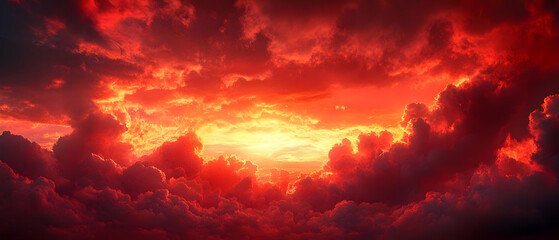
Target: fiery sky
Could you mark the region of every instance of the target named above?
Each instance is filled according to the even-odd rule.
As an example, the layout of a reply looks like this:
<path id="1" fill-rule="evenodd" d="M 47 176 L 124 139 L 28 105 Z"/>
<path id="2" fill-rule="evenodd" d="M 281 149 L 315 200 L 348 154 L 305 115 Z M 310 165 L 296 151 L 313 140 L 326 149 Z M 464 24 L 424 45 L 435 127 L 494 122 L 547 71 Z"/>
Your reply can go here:
<path id="1" fill-rule="evenodd" d="M 204 156 L 231 154 L 271 167 L 299 161 L 318 170 L 325 161 L 328 150 L 342 138 L 356 139 L 360 132 L 385 129 L 401 135 L 399 124 L 405 105 L 414 101 L 432 105 L 438 93 L 448 84 L 457 84 L 473 76 L 485 65 L 494 63 L 502 57 L 490 50 L 494 42 L 488 43 L 486 38 L 467 36 L 461 21 L 447 18 L 460 12 L 443 12 L 444 6 L 437 6 L 436 14 L 421 13 L 412 21 L 402 18 L 406 15 L 399 6 L 384 6 L 380 3 L 332 2 L 320 7 L 315 3 L 249 2 L 188 2 L 85 1 L 73 3 L 66 9 L 49 3 L 7 2 L 7 17 L 14 17 L 5 23 L 8 41 L 17 41 L 26 52 L 5 52 L 19 60 L 4 66 L 12 84 L 5 84 L 2 127 L 23 135 L 47 148 L 52 146 L 59 136 L 71 132 L 69 121 L 95 111 L 111 114 L 128 127 L 122 138 L 133 145 L 135 153 L 139 155 L 150 153 L 160 144 L 192 131 L 197 132 L 204 144 Z M 368 18 L 367 14 L 381 14 L 376 18 Z M 60 128 L 43 124 L 58 124 Z M 23 21 L 26 17 L 35 24 Z M 30 123 L 39 123 L 29 128 Z"/>
<path id="2" fill-rule="evenodd" d="M 0 231 L 11 238 L 33 238 L 37 233 L 47 238 L 114 239 L 130 238 L 205 239 L 508 239 L 559 238 L 559 182 L 559 72 L 559 5 L 554 0 L 392 1 L 319 1 L 239 0 L 235 1 L 159 0 L 140 1 L 118 0 L 0 0 L 0 130 L 5 131 L 0 137 L 0 219 L 11 219 Z"/>

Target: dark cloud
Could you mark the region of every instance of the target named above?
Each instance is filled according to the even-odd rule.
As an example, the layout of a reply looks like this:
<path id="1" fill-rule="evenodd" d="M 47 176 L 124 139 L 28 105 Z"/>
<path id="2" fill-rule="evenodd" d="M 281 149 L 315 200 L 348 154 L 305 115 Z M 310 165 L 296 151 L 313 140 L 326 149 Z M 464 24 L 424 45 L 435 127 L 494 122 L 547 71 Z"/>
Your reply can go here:
<path id="1" fill-rule="evenodd" d="M 127 166 L 130 162 L 132 146 L 127 143 L 119 142 L 120 135 L 128 129 L 110 115 L 96 114 L 91 114 L 86 118 L 74 123 L 74 131 L 69 135 L 60 138 L 53 147 L 54 155 L 61 164 L 61 171 L 65 174 L 72 174 L 73 169 L 65 169 L 66 167 L 70 168 L 79 163 L 91 154 L 96 154 L 105 158 L 109 158 L 123 166 Z"/>
<path id="2" fill-rule="evenodd" d="M 2 90 L 0 97 L 8 106 L 2 109 L 0 113 L 21 119 L 25 119 L 42 122 L 65 123 L 70 118 L 82 118 L 97 108 L 92 100 L 106 94 L 106 87 L 101 84 L 106 76 L 128 79 L 141 72 L 141 68 L 136 65 L 119 59 L 115 59 L 97 54 L 89 54 L 79 50 L 79 43 L 84 41 L 92 45 L 110 49 L 113 45 L 97 28 L 95 20 L 85 13 L 81 1 L 49 1 L 45 2 L 23 1 L 2 1 L 0 36 L 0 72 L 3 77 L 0 83 Z"/>
<path id="3" fill-rule="evenodd" d="M 161 189 L 167 188 L 167 184 L 165 180 L 166 176 L 162 171 L 154 167 L 150 166 L 145 166 L 142 162 L 137 162 L 123 171 L 122 176 L 123 186 L 125 190 L 134 196 L 149 191 L 153 191 Z"/>
<path id="4" fill-rule="evenodd" d="M 489 1 L 439 2 L 377 1 L 325 2 L 322 9 L 313 2 L 279 2 L 147 1 L 148 15 L 126 12 L 127 7 L 135 11 L 142 6 L 126 6 L 113 1 L 75 2 L 2 1 L 0 33 L 1 113 L 20 119 L 70 123 L 74 132 L 59 138 L 51 151 L 7 131 L 0 136 L 0 235 L 10 239 L 44 238 L 49 239 L 182 239 L 554 239 L 559 237 L 558 177 L 559 171 L 559 73 L 555 5 L 547 1 Z M 102 113 L 94 101 L 106 95 L 111 81 L 142 84 L 151 73 L 142 70 L 160 67 L 184 71 L 177 80 L 185 85 L 172 90 L 143 86 L 124 98 L 144 106 L 165 105 L 177 95 L 200 96 L 210 102 L 224 96 L 252 98 L 220 105 L 226 110 L 239 111 L 257 105 L 259 97 L 272 99 L 271 94 L 322 93 L 336 86 L 346 87 L 379 86 L 414 82 L 414 77 L 469 76 L 467 81 L 446 86 L 433 103 L 413 103 L 406 105 L 400 125 L 406 131 L 400 140 L 387 131 L 363 133 L 354 144 L 348 138 L 333 146 L 322 170 L 296 176 L 282 169 L 272 169 L 269 178 L 258 175 L 258 165 L 230 155 L 205 160 L 199 155 L 204 147 L 196 134 L 188 133 L 164 144 L 142 158 L 132 155 L 133 146 L 122 141 L 128 128 L 111 115 Z M 103 27 L 107 16 L 115 17 L 113 25 L 131 35 L 123 37 L 138 45 L 114 55 L 115 46 L 126 48 L 126 42 Z M 224 87 L 223 77 L 232 75 L 237 80 Z"/>
<path id="5" fill-rule="evenodd" d="M 191 175 L 168 177 L 149 161 L 140 161 L 126 168 L 92 153 L 78 163 L 58 161 L 73 166 L 74 175 L 61 174 L 57 181 L 62 184 L 59 189 L 52 180 L 42 177 L 33 180 L 19 176 L 8 164 L 2 163 L 1 196 L 2 219 L 11 219 L 1 230 L 4 235 L 12 237 L 32 237 L 38 234 L 51 238 L 79 237 L 94 238 L 109 238 L 126 236 L 173 238 L 188 236 L 197 239 L 205 238 L 272 237 L 288 236 L 294 239 L 314 238 L 329 239 L 343 238 L 354 239 L 372 238 L 387 239 L 444 239 L 450 237 L 458 239 L 504 239 L 528 237 L 549 238 L 556 236 L 558 207 L 554 205 L 559 196 L 555 180 L 553 124 L 559 117 L 556 113 L 557 97 L 546 98 L 542 109 L 531 114 L 531 127 L 538 148 L 532 159 L 543 166 L 542 172 L 514 158 L 497 161 L 494 151 L 500 148 L 504 140 L 494 133 L 492 138 L 482 134 L 483 139 L 469 139 L 479 134 L 470 124 L 469 111 L 481 111 L 471 104 L 452 110 L 442 106 L 456 104 L 460 98 L 440 99 L 438 107 L 421 117 L 410 121 L 410 134 L 400 143 L 390 144 L 392 137 L 388 132 L 363 134 L 359 138 L 356 153 L 348 139 L 331 149 L 325 171 L 300 178 L 293 183 L 292 193 L 287 193 L 280 172 L 273 174 L 270 183 L 259 182 L 256 177 L 256 165 L 233 158 L 219 158 L 207 162 Z M 194 135 L 187 135 L 181 140 L 163 144 L 159 150 L 183 156 L 181 149 L 188 151 L 201 146 Z M 455 97 L 461 91 L 472 94 L 486 89 L 482 103 L 499 96 L 483 79 L 458 88 L 449 88 Z M 120 124 L 101 124 L 94 132 L 107 134 Z M 437 123 L 455 125 L 452 130 L 443 133 L 429 126 Z M 34 146 L 23 138 L 4 133 L 4 138 L 26 145 Z M 31 155 L 22 155 L 30 163 L 44 161 Z M 159 164 L 172 164 L 175 159 L 162 157 Z M 61 153 L 72 149 L 58 147 L 56 156 L 69 156 Z M 506 124 L 496 118 L 484 124 Z M 464 148 L 481 150 L 466 154 Z M 441 110 L 444 118 L 433 118 Z M 65 138 L 78 135 L 78 127 L 73 133 Z M 108 118 L 101 122 L 110 123 L 116 121 Z M 469 131 L 461 131 L 465 126 L 472 127 Z M 467 138 L 462 137 L 463 132 L 468 132 Z M 449 124 L 451 116 L 457 119 Z M 73 189 L 67 192 L 69 182 Z M 493 108 L 491 103 L 482 107 Z M 198 156 L 194 151 L 189 157 Z M 513 169 L 526 169 L 519 172 Z"/>
<path id="6" fill-rule="evenodd" d="M 18 176 L 6 163 L 0 162 L 1 179 L 0 186 L 0 201 L 1 217 L 4 223 L 0 229 L 2 235 L 10 239 L 23 238 L 39 238 L 41 237 L 50 239 L 74 237 L 81 234 L 77 228 L 72 231 L 72 228 L 77 227 L 88 217 L 83 214 L 81 206 L 77 202 L 62 197 L 55 192 L 55 186 L 53 181 L 42 177 L 32 180 Z"/>
<path id="7" fill-rule="evenodd" d="M 538 150 L 533 157 L 536 162 L 555 172 L 559 172 L 559 155 L 557 141 L 559 134 L 559 95 L 554 95 L 546 98 L 543 106 L 543 110 L 536 110 L 530 115 L 531 119 L 530 125 L 532 132 L 535 136 L 536 143 L 538 146 Z"/>
<path id="8" fill-rule="evenodd" d="M 143 160 L 148 162 L 158 168 L 164 171 L 167 175 L 167 177 L 192 177 L 201 171 L 203 159 L 199 157 L 199 154 L 202 149 L 202 144 L 195 134 L 191 133 L 180 137 L 174 142 L 166 142 L 152 154 L 143 158 Z"/>
<path id="9" fill-rule="evenodd" d="M 40 177 L 44 177 L 51 178 L 55 176 L 54 173 L 55 170 L 54 161 L 52 154 L 44 150 L 37 144 L 28 140 L 21 136 L 11 134 L 9 131 L 4 131 L 0 137 L 0 160 L 2 161 L 23 176 L 34 179 Z"/>

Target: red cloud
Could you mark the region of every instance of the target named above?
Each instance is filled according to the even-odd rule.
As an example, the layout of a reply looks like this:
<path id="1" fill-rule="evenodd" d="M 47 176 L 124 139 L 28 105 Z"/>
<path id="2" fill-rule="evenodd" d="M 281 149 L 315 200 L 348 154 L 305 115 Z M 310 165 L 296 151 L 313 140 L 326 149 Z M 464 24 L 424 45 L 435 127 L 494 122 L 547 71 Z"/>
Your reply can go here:
<path id="1" fill-rule="evenodd" d="M 420 4 L 403 1 L 326 1 L 323 7 L 308 2 L 242 1 L 145 1 L 134 3 L 122 1 L 33 2 L 24 0 L 3 2 L 0 48 L 0 114 L 16 119 L 72 125 L 73 132 L 59 138 L 51 151 L 6 130 L 0 137 L 0 235 L 6 238 L 87 239 L 246 239 L 558 239 L 559 113 L 558 18 L 557 5 L 548 1 L 475 1 L 461 2 L 427 1 Z M 361 133 L 355 143 L 346 138 L 331 148 L 322 170 L 298 175 L 274 167 L 266 178 L 255 163 L 234 156 L 202 157 L 203 143 L 195 133 L 183 130 L 199 124 L 235 122 L 272 116 L 289 123 L 302 122 L 306 129 L 326 128 L 330 119 L 341 126 L 357 122 L 367 125 L 374 112 L 365 103 L 376 97 L 386 102 L 396 102 L 438 78 L 460 79 L 439 92 L 434 103 L 411 103 L 405 107 L 401 121 L 390 123 L 404 130 L 402 139 L 387 131 Z M 192 126 L 179 125 L 161 132 L 183 135 L 140 157 L 133 154 L 134 146 L 126 141 L 128 132 L 147 134 L 143 120 L 179 124 L 187 120 Z M 386 97 L 358 95 L 358 100 L 345 100 L 360 87 L 390 88 L 397 85 L 409 85 L 408 91 Z M 179 120 L 160 119 L 179 113 Z"/>
<path id="2" fill-rule="evenodd" d="M 143 160 L 164 171 L 167 175 L 167 177 L 192 177 L 200 171 L 202 167 L 202 159 L 198 155 L 202 148 L 200 140 L 192 133 L 178 138 L 175 142 L 166 142 L 152 154 L 143 158 Z"/>
<path id="3" fill-rule="evenodd" d="M 127 236 L 175 238 L 181 236 L 197 238 L 277 237 L 304 238 L 379 238 L 383 239 L 466 238 L 492 239 L 513 236 L 540 234 L 552 236 L 555 225 L 553 219 L 559 213 L 552 205 L 559 197 L 556 187 L 553 155 L 549 144 L 554 142 L 552 124 L 559 115 L 554 113 L 557 97 L 546 98 L 543 110 L 532 113 L 531 128 L 534 133 L 538 150 L 533 156 L 534 161 L 544 166 L 546 171 L 528 173 L 522 178 L 503 173 L 496 166 L 494 161 L 484 161 L 483 156 L 496 159 L 492 149 L 464 154 L 461 144 L 482 149 L 461 137 L 459 129 L 470 124 L 463 118 L 452 130 L 439 133 L 429 127 L 429 123 L 421 119 L 414 120 L 411 127 L 412 131 L 403 143 L 393 143 L 389 133 L 361 135 L 358 145 L 359 152 L 354 153 L 349 140 L 334 147 L 330 153 L 330 161 L 322 174 L 303 177 L 294 183 L 294 193 L 287 193 L 282 185 L 259 183 L 255 177 L 256 165 L 233 158 L 221 158 L 207 162 L 194 175 L 168 178 L 163 171 L 140 162 L 124 168 L 95 154 L 83 160 L 78 164 L 57 159 L 58 164 L 74 166 L 75 175 L 54 177 L 64 185 L 55 188 L 55 182 L 42 177 L 32 180 L 20 176 L 4 163 L 0 165 L 4 176 L 0 181 L 2 218 L 12 220 L 1 230 L 6 236 L 21 237 L 32 237 L 39 233 L 51 238 L 86 236 L 95 238 Z M 195 149 L 199 144 L 191 135 L 174 143 L 186 149 Z M 487 144 L 495 140 L 485 137 L 476 140 L 497 150 L 501 144 Z M 42 160 L 19 154 L 18 158 L 33 162 Z M 478 88 L 476 83 L 460 89 L 469 92 Z M 31 226 L 32 232 L 18 230 L 20 226 Z M 100 133 L 111 129 L 110 125 L 101 125 L 109 129 L 97 129 Z M 11 137 L 15 143 L 21 142 L 22 137 Z M 171 158 L 161 158 L 157 161 L 175 161 Z M 490 98 L 499 95 L 491 90 Z M 467 107 L 460 115 L 472 110 Z M 512 165 L 518 160 L 509 158 Z M 68 192 L 69 182 L 74 188 Z M 160 150 L 172 143 L 165 143 Z M 58 156 L 68 156 L 59 152 Z M 62 148 L 57 151 L 69 151 Z"/>

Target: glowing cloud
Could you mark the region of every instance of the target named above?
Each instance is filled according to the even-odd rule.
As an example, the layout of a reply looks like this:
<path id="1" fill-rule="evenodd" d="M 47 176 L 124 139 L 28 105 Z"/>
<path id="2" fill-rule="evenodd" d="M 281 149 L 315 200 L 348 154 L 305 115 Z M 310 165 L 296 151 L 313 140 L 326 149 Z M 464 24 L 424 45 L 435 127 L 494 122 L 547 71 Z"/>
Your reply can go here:
<path id="1" fill-rule="evenodd" d="M 557 239 L 559 231 L 559 80 L 559 4 L 546 0 L 478 1 L 302 1 L 96 0 L 60 1 L 0 0 L 0 175 L 0 235 L 7 239 L 458 239 Z"/>

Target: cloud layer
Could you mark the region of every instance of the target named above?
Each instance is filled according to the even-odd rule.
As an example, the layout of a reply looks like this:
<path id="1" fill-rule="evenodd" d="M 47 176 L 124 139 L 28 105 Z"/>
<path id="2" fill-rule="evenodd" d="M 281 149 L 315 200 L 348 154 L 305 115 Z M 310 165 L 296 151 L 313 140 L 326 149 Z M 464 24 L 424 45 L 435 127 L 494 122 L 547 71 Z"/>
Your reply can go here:
<path id="1" fill-rule="evenodd" d="M 122 151 L 101 146 L 119 146 L 118 137 L 124 127 L 107 115 L 92 115 L 76 125 L 73 133 L 60 138 L 52 153 L 23 138 L 5 131 L 1 137 L 1 217 L 8 223 L 1 228 L 5 236 L 16 237 L 79 238 L 117 238 L 135 236 L 142 238 L 204 238 L 217 239 L 250 237 L 261 238 L 320 238 L 441 239 L 454 238 L 509 239 L 513 237 L 556 237 L 559 192 L 557 187 L 556 136 L 559 131 L 558 95 L 545 97 L 542 105 L 527 115 L 529 137 L 514 140 L 510 135 L 517 111 L 522 111 L 510 97 L 519 98 L 502 81 L 496 82 L 480 77 L 458 87 L 451 86 L 442 92 L 435 108 L 427 112 L 410 113 L 422 107 L 409 107 L 406 114 L 408 133 L 401 141 L 394 143 L 389 132 L 361 134 L 356 153 L 348 139 L 333 147 L 323 170 L 310 175 L 294 177 L 278 170 L 267 179 L 256 178 L 257 166 L 247 161 L 222 157 L 202 163 L 197 151 L 202 145 L 193 134 L 165 143 L 152 154 L 141 158 L 133 164 L 114 161 Z M 516 85 L 522 80 L 515 77 L 505 81 Z M 490 115 L 498 108 L 499 116 Z M 74 147 L 88 142 L 88 147 Z"/>
<path id="2" fill-rule="evenodd" d="M 415 4 L 404 1 L 328 1 L 324 2 L 278 1 L 38 1 L 2 1 L 0 37 L 0 114 L 12 124 L 19 121 L 68 125 L 71 132 L 58 137 L 49 150 L 3 126 L 0 143 L 0 234 L 10 239 L 32 238 L 53 239 L 260 239 L 554 239 L 559 237 L 559 81 L 559 15 L 557 4 L 552 1 L 430 1 Z M 327 145 L 322 167 L 302 174 L 281 169 L 299 158 L 316 160 L 301 152 L 320 152 Z M 250 148 L 265 160 L 232 155 L 247 153 Z M 204 146 L 205 133 L 221 139 Z M 360 131 L 378 121 L 379 131 Z M 204 147 L 217 152 L 214 157 L 203 156 Z M 286 137 L 285 130 L 298 137 Z"/>

